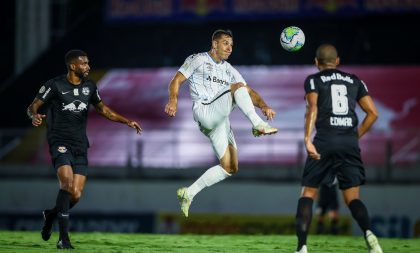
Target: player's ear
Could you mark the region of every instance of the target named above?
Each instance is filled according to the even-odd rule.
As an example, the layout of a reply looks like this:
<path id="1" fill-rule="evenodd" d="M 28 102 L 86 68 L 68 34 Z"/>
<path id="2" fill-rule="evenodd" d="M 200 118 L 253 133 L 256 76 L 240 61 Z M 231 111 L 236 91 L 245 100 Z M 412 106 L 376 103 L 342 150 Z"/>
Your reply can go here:
<path id="1" fill-rule="evenodd" d="M 217 41 L 216 40 L 212 40 L 212 49 L 216 49 L 217 47 Z"/>
<path id="2" fill-rule="evenodd" d="M 76 67 L 77 66 L 73 63 L 69 64 L 69 69 L 73 71 L 75 71 Z"/>
<path id="3" fill-rule="evenodd" d="M 314 60 L 315 66 L 317 66 L 318 68 L 319 64 L 318 60 L 315 56 Z"/>
<path id="4" fill-rule="evenodd" d="M 341 58 L 337 57 L 335 62 L 336 66 L 340 64 L 340 59 Z"/>

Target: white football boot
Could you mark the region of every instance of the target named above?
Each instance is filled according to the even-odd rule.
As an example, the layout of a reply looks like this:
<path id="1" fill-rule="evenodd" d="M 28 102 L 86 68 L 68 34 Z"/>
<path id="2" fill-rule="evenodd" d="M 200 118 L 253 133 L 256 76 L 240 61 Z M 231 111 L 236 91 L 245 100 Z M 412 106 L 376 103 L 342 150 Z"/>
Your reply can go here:
<path id="1" fill-rule="evenodd" d="M 383 252 L 380 246 L 377 237 L 371 232 L 373 231 L 368 230 L 367 229 L 365 238 L 369 252 L 370 253 L 383 253 Z"/>
<path id="2" fill-rule="evenodd" d="M 188 198 L 187 193 L 187 187 L 182 187 L 177 190 L 177 196 L 180 204 L 181 210 L 184 216 L 187 217 L 188 217 L 189 208 L 191 204 L 192 200 Z"/>
<path id="3" fill-rule="evenodd" d="M 278 132 L 278 129 L 271 126 L 266 122 L 262 122 L 252 129 L 252 132 L 255 137 L 259 137 L 265 135 L 269 135 L 274 134 Z"/>
<path id="4" fill-rule="evenodd" d="M 308 253 L 307 246 L 305 245 L 304 244 L 300 250 L 295 252 L 296 253 Z"/>

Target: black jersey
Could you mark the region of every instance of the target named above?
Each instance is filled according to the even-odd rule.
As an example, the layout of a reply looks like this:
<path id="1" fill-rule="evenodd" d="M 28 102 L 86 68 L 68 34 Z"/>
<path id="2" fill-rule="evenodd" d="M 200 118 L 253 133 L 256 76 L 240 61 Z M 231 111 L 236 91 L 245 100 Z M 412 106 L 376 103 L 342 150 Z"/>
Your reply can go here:
<path id="1" fill-rule="evenodd" d="M 89 145 L 86 132 L 88 109 L 90 104 L 98 104 L 101 100 L 96 85 L 93 81 L 88 79 L 84 80 L 78 85 L 74 85 L 67 80 L 66 74 L 52 79 L 45 83 L 40 89 L 36 97 L 48 105 L 47 122 L 47 138 L 50 145 L 53 145 L 57 143 L 62 144 L 64 143 L 76 148 L 86 149 Z"/>
<path id="2" fill-rule="evenodd" d="M 318 109 L 316 125 L 317 135 L 338 135 L 357 136 L 358 118 L 356 114 L 355 109 L 358 100 L 364 96 L 368 95 L 368 91 L 366 85 L 355 75 L 343 72 L 336 69 L 327 69 L 307 77 L 304 85 L 306 94 L 312 92 L 318 93 L 318 99 L 317 103 Z"/>

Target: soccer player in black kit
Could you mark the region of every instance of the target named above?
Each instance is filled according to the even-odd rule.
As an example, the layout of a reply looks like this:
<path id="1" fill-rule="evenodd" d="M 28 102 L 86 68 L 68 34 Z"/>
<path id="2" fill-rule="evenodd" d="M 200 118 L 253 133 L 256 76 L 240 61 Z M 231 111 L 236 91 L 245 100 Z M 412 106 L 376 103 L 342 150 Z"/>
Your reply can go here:
<path id="1" fill-rule="evenodd" d="M 326 216 L 328 215 L 330 219 L 330 226 L 329 233 L 334 235 L 338 234 L 339 210 L 339 202 L 338 198 L 337 187 L 335 183 L 332 185 L 321 185 L 318 190 L 317 209 L 317 214 L 318 212 L 317 219 L 316 234 L 323 234 L 325 231 L 325 224 Z"/>
<path id="2" fill-rule="evenodd" d="M 336 48 L 329 44 L 322 44 L 316 51 L 315 65 L 319 68 L 319 72 L 308 76 L 304 85 L 306 93 L 305 97 L 307 104 L 305 119 L 304 141 L 308 155 L 305 165 L 302 180 L 303 189 L 298 203 L 296 217 L 296 232 L 298 239 L 297 253 L 307 253 L 307 237 L 312 217 L 312 206 L 320 185 L 333 183 L 335 176 L 338 180 L 339 186 L 343 193 L 344 200 L 350 210 L 352 215 L 362 229 L 369 253 L 383 253 L 376 236 L 372 233 L 367 208 L 359 198 L 359 186 L 365 183 L 365 173 L 361 158 L 358 140 L 371 128 L 378 116 L 377 110 L 364 82 L 354 75 L 335 69 L 339 63 L 339 59 Z M 356 102 L 366 114 L 360 126 L 355 111 Z M 316 134 L 312 142 L 311 138 L 312 130 L 316 126 Z"/>
<path id="3" fill-rule="evenodd" d="M 46 82 L 40 89 L 33 102 L 28 106 L 27 113 L 34 126 L 40 126 L 45 116 L 47 123 L 47 136 L 52 162 L 58 176 L 60 187 L 54 208 L 43 211 L 44 223 L 41 233 L 43 240 L 48 241 L 51 235 L 53 223 L 58 217 L 59 229 L 59 239 L 57 245 L 57 249 L 73 249 L 68 233 L 69 221 L 69 210 L 79 201 L 86 181 L 88 160 L 87 159 L 87 151 L 89 144 L 86 132 L 88 109 L 91 103 L 99 114 L 112 121 L 123 123 L 136 130 L 139 135 L 142 130 L 139 124 L 135 121 L 129 120 L 114 111 L 104 104 L 100 97 L 95 83 L 87 78 L 90 68 L 87 54 L 80 50 L 71 50 L 64 56 L 68 71 L 66 75 L 56 77 Z M 45 103 L 48 107 L 47 115 L 42 114 L 37 111 Z"/>

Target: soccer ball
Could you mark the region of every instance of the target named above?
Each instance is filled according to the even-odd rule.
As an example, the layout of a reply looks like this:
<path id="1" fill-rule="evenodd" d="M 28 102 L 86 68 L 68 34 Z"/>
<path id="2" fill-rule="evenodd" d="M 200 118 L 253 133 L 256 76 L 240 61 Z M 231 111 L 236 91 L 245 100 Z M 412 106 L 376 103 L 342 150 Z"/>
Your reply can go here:
<path id="1" fill-rule="evenodd" d="M 280 39 L 281 44 L 284 49 L 290 52 L 294 52 L 300 50 L 303 46 L 305 42 L 305 36 L 303 32 L 299 27 L 293 26 L 289 26 L 284 29 L 281 34 Z"/>

